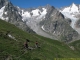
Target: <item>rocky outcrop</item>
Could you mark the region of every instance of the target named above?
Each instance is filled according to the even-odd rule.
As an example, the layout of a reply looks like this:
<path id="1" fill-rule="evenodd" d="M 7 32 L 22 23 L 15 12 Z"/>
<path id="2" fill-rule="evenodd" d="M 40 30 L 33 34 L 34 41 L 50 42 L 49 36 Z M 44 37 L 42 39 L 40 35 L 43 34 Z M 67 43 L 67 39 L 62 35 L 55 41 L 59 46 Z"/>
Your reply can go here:
<path id="1" fill-rule="evenodd" d="M 56 9 L 53 7 L 52 6 L 51 10 L 47 11 L 50 12 L 46 15 L 47 19 L 44 21 L 43 26 L 45 31 L 53 35 L 54 37 L 55 35 L 57 39 L 62 41 L 69 42 L 73 40 L 76 40 L 78 37 L 79 36 L 77 32 L 70 26 L 71 20 L 69 19 L 65 19 L 63 15 Z"/>
<path id="2" fill-rule="evenodd" d="M 4 9 L 3 18 L 8 18 L 4 20 L 12 24 L 13 24 L 21 29 L 25 31 L 32 32 L 34 31 L 32 30 L 26 25 L 27 24 L 22 21 L 22 17 L 18 12 L 17 8 L 14 6 L 13 5 L 10 1 L 6 0 L 0 0 L 0 3 L 2 3 L 0 6 L 3 7 L 4 5 L 5 8 Z"/>
<path id="3" fill-rule="evenodd" d="M 0 0 L 0 9 L 4 6 L 5 6 L 7 2 L 10 2 L 7 0 Z"/>
<path id="4" fill-rule="evenodd" d="M 77 28 L 80 28 L 80 19 L 75 23 L 77 24 L 75 24 Z"/>

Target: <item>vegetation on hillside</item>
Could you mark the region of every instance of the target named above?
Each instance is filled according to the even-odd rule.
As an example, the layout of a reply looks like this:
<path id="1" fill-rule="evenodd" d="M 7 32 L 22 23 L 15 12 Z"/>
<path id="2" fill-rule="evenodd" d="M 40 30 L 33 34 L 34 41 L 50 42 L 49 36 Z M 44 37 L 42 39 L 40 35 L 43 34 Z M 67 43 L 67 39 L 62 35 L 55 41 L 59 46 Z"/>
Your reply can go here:
<path id="1" fill-rule="evenodd" d="M 80 50 L 79 45 L 80 45 L 78 41 L 78 49 L 76 46 L 77 42 L 76 42 L 72 44 L 69 44 L 75 48 L 74 51 L 71 47 L 70 49 L 70 46 L 62 42 L 61 42 L 47 38 L 34 34 L 28 33 L 24 31 L 21 30 L 15 26 L 4 21 L 0 20 L 0 60 L 54 60 L 56 58 L 79 58 L 80 56 Z M 25 49 L 24 46 L 24 42 L 27 40 L 25 39 L 29 39 L 30 40 L 29 44 L 30 45 L 28 46 L 36 49 L 29 50 Z M 35 48 L 35 40 L 36 41 L 40 42 L 39 43 L 40 48 Z M 14 39 L 13 39 L 8 36 L 6 36 L 6 34 L 9 30 L 10 31 L 9 34 L 14 37 L 16 38 Z"/>

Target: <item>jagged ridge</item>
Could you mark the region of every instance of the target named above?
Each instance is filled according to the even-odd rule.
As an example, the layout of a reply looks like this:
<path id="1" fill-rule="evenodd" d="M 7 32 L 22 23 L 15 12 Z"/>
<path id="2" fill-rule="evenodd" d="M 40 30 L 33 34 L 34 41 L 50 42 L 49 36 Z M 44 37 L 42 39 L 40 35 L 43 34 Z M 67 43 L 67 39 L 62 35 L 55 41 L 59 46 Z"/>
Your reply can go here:
<path id="1" fill-rule="evenodd" d="M 74 30 L 73 30 L 71 26 L 70 28 L 70 23 L 72 23 L 68 21 L 73 21 L 69 19 L 65 19 L 64 14 L 63 13 L 58 11 L 55 7 L 48 5 L 41 7 L 36 8 L 22 9 L 18 7 L 15 7 L 11 2 L 7 1 L 7 3 L 5 1 L 5 0 L 3 0 L 4 2 L 3 1 L 2 8 L 0 10 L 1 15 L 0 18 L 15 25 L 20 28 L 24 30 L 32 31 L 32 30 L 36 32 L 36 33 L 45 37 L 52 38 L 53 39 L 57 39 L 57 40 L 61 38 L 61 36 L 64 36 L 64 32 L 62 32 L 63 30 L 67 32 L 66 34 L 65 32 L 65 36 L 67 40 L 74 40 L 79 37 L 77 37 L 78 35 L 78 34 L 75 30 L 75 34 L 73 35 Z M 66 36 L 70 35 L 69 32 L 70 34 L 71 32 L 71 36 L 69 37 Z M 64 28 L 67 27 L 69 27 L 69 31 L 68 28 Z M 31 30 L 27 28 L 29 28 L 33 29 Z M 61 29 L 61 30 L 58 29 L 62 28 Z M 4 5 L 5 2 L 6 4 Z M 56 26 L 59 25 L 61 26 Z M 59 37 L 58 35 L 59 33 Z"/>

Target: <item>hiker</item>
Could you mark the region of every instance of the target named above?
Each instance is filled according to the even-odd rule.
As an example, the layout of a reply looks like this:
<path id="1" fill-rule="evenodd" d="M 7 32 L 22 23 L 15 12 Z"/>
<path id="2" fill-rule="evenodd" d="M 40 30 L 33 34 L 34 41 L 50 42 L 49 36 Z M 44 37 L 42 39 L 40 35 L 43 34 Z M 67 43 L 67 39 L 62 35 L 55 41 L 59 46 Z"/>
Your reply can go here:
<path id="1" fill-rule="evenodd" d="M 28 49 L 28 43 L 27 40 L 24 44 L 24 47 Z"/>
<path id="2" fill-rule="evenodd" d="M 29 49 L 29 44 L 27 44 L 31 41 L 28 39 L 27 38 L 25 44 L 24 42 L 24 47 L 28 49 Z"/>
<path id="3" fill-rule="evenodd" d="M 36 41 L 35 46 L 36 48 L 40 48 L 38 41 Z"/>
<path id="4" fill-rule="evenodd" d="M 36 40 L 35 44 L 35 47 L 38 48 L 38 42 Z"/>

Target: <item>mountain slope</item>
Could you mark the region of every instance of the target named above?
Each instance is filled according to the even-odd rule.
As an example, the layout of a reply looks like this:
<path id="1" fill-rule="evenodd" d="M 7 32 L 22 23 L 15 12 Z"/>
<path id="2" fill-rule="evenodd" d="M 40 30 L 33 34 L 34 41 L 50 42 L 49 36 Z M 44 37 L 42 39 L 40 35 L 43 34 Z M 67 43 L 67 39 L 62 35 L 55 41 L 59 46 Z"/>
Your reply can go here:
<path id="1" fill-rule="evenodd" d="M 28 33 L 23 31 L 18 28 L 17 28 L 13 25 L 1 20 L 0 21 L 0 59 L 3 60 L 7 59 L 10 60 L 10 59 L 15 60 L 27 60 L 25 59 L 34 60 L 46 60 L 44 59 L 49 60 L 53 60 L 55 58 L 70 58 L 75 57 L 76 58 L 80 57 L 80 54 L 78 54 L 75 52 L 73 51 L 75 50 L 70 49 L 68 45 L 65 44 L 55 40 L 53 40 L 46 38 L 43 37 L 38 35 Z M 34 47 L 35 45 L 34 44 L 36 40 L 40 43 L 38 44 L 42 47 L 39 49 L 37 49 L 37 48 L 30 51 L 29 50 L 27 51 L 23 46 L 24 43 L 26 39 L 29 39 L 30 41 L 29 45 L 30 47 Z M 15 39 L 10 38 L 12 37 L 5 36 L 5 35 L 7 31 L 11 31 L 10 32 L 9 34 L 13 37 L 15 37 Z M 8 30 L 7 28 L 8 26 Z M 76 49 L 75 51 L 77 51 Z"/>
<path id="2" fill-rule="evenodd" d="M 23 10 L 21 10 L 22 12 L 21 14 L 19 11 L 20 15 L 22 15 L 23 18 L 21 19 L 25 22 L 26 22 L 27 25 L 34 31 L 38 34 L 42 36 L 47 37 L 53 39 L 60 40 L 58 39 L 63 39 L 63 41 L 68 41 L 69 42 L 73 40 L 77 40 L 79 35 L 78 34 L 77 32 L 72 29 L 72 26 L 71 28 L 68 22 L 67 24 L 68 20 L 71 20 L 69 19 L 65 19 L 63 14 L 58 11 L 55 7 L 48 5 L 45 6 L 40 8 L 41 9 L 37 8 L 26 10 L 21 9 Z M 20 10 L 20 9 L 18 6 L 18 10 Z M 59 21 L 59 23 L 55 22 L 58 21 Z M 59 26 L 54 26 L 57 25 Z M 66 28 L 67 27 L 69 28 Z M 56 28 L 58 29 L 55 29 Z M 60 29 L 62 30 L 59 30 Z"/>
<path id="3" fill-rule="evenodd" d="M 67 20 L 67 18 L 71 19 L 71 23 L 70 26 L 76 31 L 80 34 L 80 32 L 79 22 L 80 18 L 80 5 L 74 4 L 73 2 L 73 4 L 67 7 L 62 8 L 60 11 L 65 17 Z"/>
<path id="4" fill-rule="evenodd" d="M 13 24 L 19 28 L 20 28 L 25 31 L 27 31 L 33 33 L 35 32 L 36 33 L 39 35 L 53 39 L 60 40 L 67 41 L 71 42 L 69 41 L 77 40 L 79 36 L 78 32 L 74 31 L 74 30 L 73 26 L 74 28 L 75 20 L 77 18 L 74 18 L 70 16 L 70 18 L 73 18 L 73 20 L 71 19 L 72 20 L 68 19 L 67 19 L 63 16 L 65 15 L 69 17 L 69 14 L 64 14 L 55 8 L 55 7 L 48 5 L 35 8 L 31 8 L 23 9 L 19 7 L 14 6 L 10 1 L 6 0 L 0 0 L 1 5 L 0 12 L 1 13 L 0 18 L 12 24 Z M 72 7 L 72 8 L 75 7 L 74 3 Z M 70 23 L 71 25 L 73 27 L 70 27 Z M 72 10 L 74 9 L 70 10 L 74 12 L 71 13 L 75 12 Z M 76 28 L 75 29 L 76 31 Z"/>
<path id="5" fill-rule="evenodd" d="M 1 3 L 0 7 L 1 6 L 0 12 L 1 16 L 0 14 L 0 19 L 2 19 L 12 24 L 13 24 L 18 27 L 22 29 L 23 30 L 30 32 L 34 32 L 22 21 L 22 18 L 18 12 L 17 8 L 14 6 L 13 5 L 9 0 L 0 0 L 0 5 Z"/>
<path id="6" fill-rule="evenodd" d="M 55 7 L 51 7 L 50 9 L 52 9 L 48 11 L 48 15 L 47 13 L 46 16 L 45 21 L 41 22 L 42 24 L 43 22 L 42 26 L 43 30 L 53 35 L 54 37 L 55 35 L 55 39 L 56 37 L 59 41 L 60 39 L 66 42 L 69 42 L 73 40 L 77 40 L 77 39 L 79 35 L 74 29 L 73 31 L 73 29 L 69 24 L 68 20 L 71 20 L 69 19 L 65 19 L 64 15 L 58 11 Z"/>

